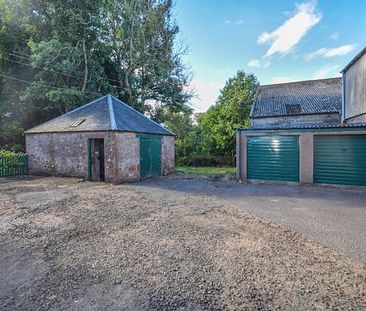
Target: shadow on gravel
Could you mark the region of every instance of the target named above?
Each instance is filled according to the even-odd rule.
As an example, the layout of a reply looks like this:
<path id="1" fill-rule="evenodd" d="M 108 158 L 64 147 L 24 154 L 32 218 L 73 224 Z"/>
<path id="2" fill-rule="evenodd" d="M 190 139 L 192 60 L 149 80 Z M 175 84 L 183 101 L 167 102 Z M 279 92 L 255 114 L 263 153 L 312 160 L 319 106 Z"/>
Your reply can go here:
<path id="1" fill-rule="evenodd" d="M 294 185 L 276 184 L 260 184 L 240 183 L 233 180 L 217 177 L 211 177 L 192 175 L 190 176 L 178 174 L 165 177 L 160 177 L 147 180 L 135 185 L 145 187 L 163 189 L 191 194 L 206 195 L 213 195 L 224 198 L 228 198 L 240 200 L 250 198 L 266 199 L 269 198 L 273 199 L 277 198 L 300 199 L 304 200 L 309 199 L 325 201 L 333 201 L 343 205 L 346 208 L 351 206 L 366 209 L 366 187 L 343 187 Z"/>

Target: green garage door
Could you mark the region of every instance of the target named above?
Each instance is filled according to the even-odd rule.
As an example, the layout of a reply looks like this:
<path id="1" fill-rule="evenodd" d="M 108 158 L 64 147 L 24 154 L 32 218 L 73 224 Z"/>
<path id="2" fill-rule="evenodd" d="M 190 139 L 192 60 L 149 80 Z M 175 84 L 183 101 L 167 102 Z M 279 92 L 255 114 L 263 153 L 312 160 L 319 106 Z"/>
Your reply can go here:
<path id="1" fill-rule="evenodd" d="M 273 180 L 299 182 L 299 145 L 298 136 L 254 136 L 252 137 L 248 137 L 247 150 L 247 172 L 248 179 Z"/>
<path id="2" fill-rule="evenodd" d="M 319 183 L 354 185 L 362 185 L 366 186 L 366 135 L 347 135 L 343 136 L 314 136 L 314 182 Z"/>
<path id="3" fill-rule="evenodd" d="M 142 136 L 140 139 L 140 178 L 143 179 L 149 178 L 155 176 L 160 175 L 161 169 L 161 137 Z"/>

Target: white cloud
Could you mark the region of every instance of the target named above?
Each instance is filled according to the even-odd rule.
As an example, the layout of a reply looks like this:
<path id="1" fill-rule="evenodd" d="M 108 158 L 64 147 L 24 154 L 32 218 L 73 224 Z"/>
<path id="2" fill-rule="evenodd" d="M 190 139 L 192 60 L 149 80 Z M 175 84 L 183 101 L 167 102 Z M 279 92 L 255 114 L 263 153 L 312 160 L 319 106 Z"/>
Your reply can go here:
<path id="1" fill-rule="evenodd" d="M 314 79 L 322 79 L 330 77 L 335 77 L 340 76 L 339 69 L 340 71 L 340 69 L 339 65 L 326 65 L 315 72 L 313 76 Z"/>
<path id="2" fill-rule="evenodd" d="M 340 32 L 336 32 L 332 34 L 327 38 L 330 40 L 338 40 L 340 34 L 338 33 Z"/>
<path id="3" fill-rule="evenodd" d="M 257 59 L 253 59 L 249 61 L 247 65 L 250 67 L 261 68 L 266 68 L 270 65 L 270 61 L 266 59 L 267 60 L 262 60 L 262 61 Z"/>
<path id="4" fill-rule="evenodd" d="M 248 66 L 253 67 L 260 68 L 261 66 L 261 62 L 257 59 L 252 59 L 254 60 L 250 60 L 248 63 Z"/>
<path id="5" fill-rule="evenodd" d="M 332 57 L 345 55 L 351 52 L 355 49 L 355 45 L 353 44 L 347 44 L 349 45 L 345 45 L 335 48 L 322 48 L 314 52 L 305 55 L 305 60 L 310 60 L 317 57 L 329 58 Z"/>
<path id="6" fill-rule="evenodd" d="M 296 79 L 291 77 L 283 76 L 279 76 L 277 77 L 273 77 L 272 79 L 272 83 L 274 84 L 285 83 L 299 81 Z"/>
<path id="7" fill-rule="evenodd" d="M 310 29 L 318 23 L 321 19 L 321 14 L 317 12 L 315 2 L 305 2 L 296 6 L 296 9 L 292 16 L 287 20 L 278 28 L 272 32 L 264 32 L 259 36 L 257 41 L 259 44 L 270 43 L 271 45 L 264 57 L 270 57 L 276 54 L 287 54 L 297 45 Z"/>
<path id="8" fill-rule="evenodd" d="M 191 102 L 192 106 L 196 112 L 206 112 L 209 107 L 215 103 L 220 93 L 220 89 L 224 87 L 226 81 L 220 81 L 212 80 L 214 81 L 192 80 L 190 87 L 194 89 L 199 97 L 192 98 Z"/>

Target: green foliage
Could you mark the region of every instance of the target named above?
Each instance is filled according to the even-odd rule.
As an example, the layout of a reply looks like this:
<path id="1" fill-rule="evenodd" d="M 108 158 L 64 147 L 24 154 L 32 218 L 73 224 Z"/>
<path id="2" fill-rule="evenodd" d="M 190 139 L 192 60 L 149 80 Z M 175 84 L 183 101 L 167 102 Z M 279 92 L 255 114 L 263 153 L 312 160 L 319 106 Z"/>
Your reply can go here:
<path id="1" fill-rule="evenodd" d="M 0 75 L 0 111 L 0 147 L 11 144 L 24 144 L 23 137 L 19 134 L 23 131 L 77 107 L 95 98 L 111 93 L 140 111 L 149 115 L 158 122 L 166 122 L 169 115 L 165 113 L 166 109 L 173 113 L 185 112 L 187 102 L 192 94 L 185 87 L 189 81 L 190 73 L 181 61 L 181 56 L 185 53 L 185 49 L 177 49 L 175 44 L 178 28 L 171 15 L 172 0 L 96 0 L 92 1 L 76 0 L 71 1 L 57 0 L 0 0 Z"/>
<path id="2" fill-rule="evenodd" d="M 167 121 L 165 122 L 165 126 L 174 133 L 176 134 L 175 141 L 176 161 L 177 165 L 186 165 L 191 155 L 195 153 L 199 145 L 199 138 L 196 134 L 196 128 L 193 123 L 192 116 L 192 109 L 187 108 L 182 111 L 177 112 L 173 111 L 168 111 L 164 117 Z"/>
<path id="3" fill-rule="evenodd" d="M 249 127 L 249 117 L 250 111 L 259 82 L 253 74 L 248 74 L 239 70 L 235 77 L 229 79 L 226 83 L 225 87 L 221 90 L 220 95 L 216 103 L 205 113 L 198 115 L 199 132 L 201 137 L 201 154 L 222 155 L 235 156 L 236 129 L 241 128 Z"/>

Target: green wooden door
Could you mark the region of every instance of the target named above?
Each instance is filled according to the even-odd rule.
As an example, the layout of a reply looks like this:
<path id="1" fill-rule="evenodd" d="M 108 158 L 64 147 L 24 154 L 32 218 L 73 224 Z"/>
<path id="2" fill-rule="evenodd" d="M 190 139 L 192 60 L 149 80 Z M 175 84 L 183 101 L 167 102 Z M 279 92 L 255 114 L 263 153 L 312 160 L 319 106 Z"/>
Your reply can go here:
<path id="1" fill-rule="evenodd" d="M 269 180 L 288 181 L 299 182 L 299 143 L 298 136 L 254 136 L 252 137 L 248 137 L 247 148 L 247 175 L 248 179 Z"/>
<path id="2" fill-rule="evenodd" d="M 314 136 L 314 182 L 317 183 L 337 184 L 350 185 L 359 185 L 366 186 L 366 135 L 340 135 L 338 136 Z"/>
<path id="3" fill-rule="evenodd" d="M 161 169 L 161 137 L 156 138 L 149 136 L 145 137 L 140 137 L 140 179 L 144 179 L 160 175 Z"/>

